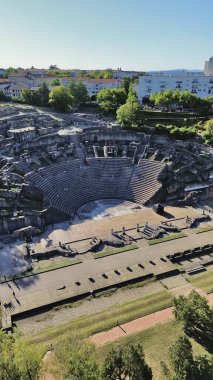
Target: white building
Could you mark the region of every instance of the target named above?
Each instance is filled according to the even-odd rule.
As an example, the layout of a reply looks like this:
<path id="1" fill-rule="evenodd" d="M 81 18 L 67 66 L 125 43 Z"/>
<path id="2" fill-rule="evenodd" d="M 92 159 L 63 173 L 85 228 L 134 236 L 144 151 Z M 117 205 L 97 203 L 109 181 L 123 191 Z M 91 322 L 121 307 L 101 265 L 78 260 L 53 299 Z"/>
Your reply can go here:
<path id="1" fill-rule="evenodd" d="M 206 76 L 213 76 L 213 57 L 212 57 L 207 61 L 205 61 L 205 63 L 204 72 Z"/>
<path id="2" fill-rule="evenodd" d="M 125 71 L 120 68 L 121 69 L 113 70 L 112 69 L 113 78 L 121 78 L 119 79 L 128 78 L 132 78 L 139 75 L 141 73 L 138 71 Z"/>
<path id="3" fill-rule="evenodd" d="M 3 90 L 4 95 L 11 98 L 17 97 L 18 98 L 20 97 L 22 89 L 27 88 L 29 87 L 25 85 L 8 84 L 10 85 L 6 85 Z"/>
<path id="4" fill-rule="evenodd" d="M 161 75 L 148 75 L 140 76 L 138 84 L 136 88 L 137 93 L 139 101 L 142 102 L 143 98 L 148 98 L 151 94 L 168 90 L 174 90 L 179 89 L 177 90 L 183 91 L 187 90 L 199 97 L 204 98 L 208 96 L 213 96 L 213 77 L 209 76 L 192 75 L 187 75 L 173 76 L 167 75 L 169 76 Z"/>

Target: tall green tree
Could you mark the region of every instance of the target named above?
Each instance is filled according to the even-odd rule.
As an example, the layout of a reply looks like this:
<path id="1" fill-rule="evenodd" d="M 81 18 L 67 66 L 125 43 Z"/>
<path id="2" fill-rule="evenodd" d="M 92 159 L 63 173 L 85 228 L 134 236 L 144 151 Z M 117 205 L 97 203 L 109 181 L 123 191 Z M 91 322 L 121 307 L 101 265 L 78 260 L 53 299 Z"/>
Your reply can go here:
<path id="1" fill-rule="evenodd" d="M 47 84 L 44 82 L 37 90 L 23 89 L 21 92 L 21 100 L 28 104 L 34 105 L 37 106 L 48 106 L 49 98 L 49 90 Z"/>
<path id="2" fill-rule="evenodd" d="M 4 94 L 2 90 L 0 90 L 0 101 L 8 100 L 8 99 Z"/>
<path id="3" fill-rule="evenodd" d="M 0 331 L 0 379 L 9 380 L 18 380 L 18 373 L 17 368 L 14 361 L 14 349 L 15 341 L 12 335 L 9 336 L 5 334 L 6 333 Z"/>
<path id="4" fill-rule="evenodd" d="M 110 350 L 105 359 L 103 366 L 102 374 L 104 380 L 152 380 L 152 372 L 150 367 L 146 363 L 144 354 L 143 349 L 141 344 L 132 344 L 124 348 L 120 347 L 121 346 L 114 347 Z"/>
<path id="5" fill-rule="evenodd" d="M 181 336 L 174 344 L 171 348 L 170 353 L 170 357 L 175 375 L 173 379 L 174 380 L 193 380 L 195 373 L 193 354 L 192 350 L 192 346 L 189 340 L 186 336 Z"/>
<path id="6" fill-rule="evenodd" d="M 41 372 L 42 355 L 42 351 L 36 349 L 36 347 L 30 347 L 18 340 L 12 335 L 8 335 L 4 332 L 0 332 L 0 379 L 5 380 L 38 380 Z"/>
<path id="7" fill-rule="evenodd" d="M 55 78 L 51 80 L 50 83 L 51 86 L 60 86 L 61 84 L 60 80 L 58 79 L 60 78 Z"/>
<path id="8" fill-rule="evenodd" d="M 48 106 L 49 98 L 49 92 L 50 92 L 48 88 L 48 86 L 46 82 L 43 82 L 41 86 L 39 87 L 38 92 L 39 103 L 41 103 L 38 105 L 44 106 Z"/>
<path id="9" fill-rule="evenodd" d="M 210 307 L 206 299 L 200 296 L 197 292 L 193 290 L 187 299 L 185 296 L 180 296 L 174 299 L 174 314 L 177 321 L 182 321 L 184 330 L 187 334 L 194 335 L 201 335 L 206 338 L 213 343 L 213 311 Z"/>
<path id="10" fill-rule="evenodd" d="M 16 68 L 10 67 L 5 71 L 4 76 L 4 78 L 8 78 L 9 76 L 10 75 L 18 72 L 18 70 Z"/>
<path id="11" fill-rule="evenodd" d="M 75 105 L 79 105 L 81 103 L 85 103 L 88 99 L 89 98 L 86 86 L 84 84 L 82 81 L 78 81 L 76 82 L 72 80 L 71 80 L 68 85 L 68 89 L 69 89 L 71 94 L 74 98 Z"/>
<path id="12" fill-rule="evenodd" d="M 105 89 L 100 90 L 97 95 L 97 99 L 99 103 L 100 108 L 106 113 L 113 113 L 117 110 L 119 106 L 125 103 L 127 97 L 124 88 L 120 88 L 110 89 L 105 88 Z"/>
<path id="13" fill-rule="evenodd" d="M 61 364 L 64 378 L 71 380 L 100 380 L 100 372 L 98 363 L 97 358 L 97 354 L 94 346 L 86 342 L 82 343 L 77 341 L 71 342 L 66 341 L 58 347 L 57 356 Z"/>
<path id="14" fill-rule="evenodd" d="M 117 120 L 121 126 L 126 127 L 130 127 L 136 124 L 138 120 L 139 116 L 140 108 L 140 104 L 137 98 L 134 94 L 132 96 L 131 93 L 128 97 L 127 102 L 123 105 L 119 107 L 116 113 L 116 116 Z"/>
<path id="15" fill-rule="evenodd" d="M 66 88 L 63 86 L 59 86 L 54 88 L 50 91 L 49 98 L 49 104 L 56 110 L 62 112 L 66 112 L 73 107 L 74 103 L 74 98 L 71 94 L 68 88 Z"/>
<path id="16" fill-rule="evenodd" d="M 170 353 L 169 354 L 172 365 L 173 373 L 172 380 L 213 380 L 213 357 L 209 358 L 206 356 L 198 356 L 194 358 L 193 355 L 192 345 L 189 339 L 185 336 L 180 336 L 170 349 Z"/>

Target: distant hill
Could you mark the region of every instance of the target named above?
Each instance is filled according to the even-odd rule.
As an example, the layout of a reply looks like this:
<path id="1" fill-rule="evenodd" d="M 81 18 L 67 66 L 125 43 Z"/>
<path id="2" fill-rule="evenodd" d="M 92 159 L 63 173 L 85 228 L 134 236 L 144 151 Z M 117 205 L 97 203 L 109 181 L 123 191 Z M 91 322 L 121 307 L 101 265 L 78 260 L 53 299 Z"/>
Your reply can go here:
<path id="1" fill-rule="evenodd" d="M 172 70 L 158 70 L 146 71 L 147 74 L 157 74 L 172 75 L 176 75 L 174 76 L 188 74 L 204 75 L 204 71 L 199 69 L 190 69 L 192 70 L 186 69 L 176 69 Z"/>

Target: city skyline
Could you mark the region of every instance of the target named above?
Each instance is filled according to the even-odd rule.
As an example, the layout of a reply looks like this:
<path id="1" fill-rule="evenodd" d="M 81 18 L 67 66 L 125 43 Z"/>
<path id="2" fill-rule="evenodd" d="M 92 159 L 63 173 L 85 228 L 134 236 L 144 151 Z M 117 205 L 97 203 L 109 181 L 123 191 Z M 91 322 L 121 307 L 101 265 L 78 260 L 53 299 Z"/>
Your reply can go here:
<path id="1" fill-rule="evenodd" d="M 105 1 L 99 0 L 79 0 L 77 5 L 73 0 L 61 0 L 60 4 L 55 1 L 45 0 L 37 4 L 29 0 L 20 0 L 18 4 L 14 1 L 1 3 L 1 23 L 3 32 L 0 36 L 0 44 L 2 53 L 0 57 L 0 67 L 6 67 L 10 66 L 28 68 L 32 66 L 46 68 L 55 63 L 60 68 L 92 69 L 121 68 L 125 70 L 142 70 L 140 71 L 182 69 L 203 70 L 205 61 L 212 55 L 212 47 L 211 34 L 212 30 L 211 19 L 213 12 L 213 5 L 211 1 L 190 0 L 186 3 L 182 0 L 171 2 L 167 0 L 160 1 L 152 0 L 148 3 L 142 0 Z"/>

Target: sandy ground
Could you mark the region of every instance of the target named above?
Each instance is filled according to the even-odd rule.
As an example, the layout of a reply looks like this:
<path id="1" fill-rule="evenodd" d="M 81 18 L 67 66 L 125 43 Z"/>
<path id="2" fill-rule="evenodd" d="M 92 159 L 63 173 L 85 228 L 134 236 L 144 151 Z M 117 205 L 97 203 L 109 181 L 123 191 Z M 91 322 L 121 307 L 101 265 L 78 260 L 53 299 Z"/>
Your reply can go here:
<path id="1" fill-rule="evenodd" d="M 152 225 L 171 218 L 183 218 L 187 216 L 201 215 L 202 211 L 201 209 L 195 209 L 191 207 L 169 207 L 165 207 L 166 216 L 159 215 L 154 212 L 151 207 L 145 207 L 130 213 L 100 219 L 96 220 L 89 219 L 83 220 L 75 220 L 73 224 L 70 222 L 65 222 L 53 225 L 53 227 L 49 226 L 45 233 L 40 237 L 34 238 L 33 242 L 37 244 L 44 249 L 53 246 L 57 245 L 61 242 L 66 243 L 95 236 L 102 237 L 111 233 L 112 228 L 116 231 L 121 231 L 124 226 L 126 229 L 135 228 L 135 230 L 138 223 L 142 227 L 147 221 Z M 22 244 L 18 244 L 18 249 L 22 252 Z"/>

